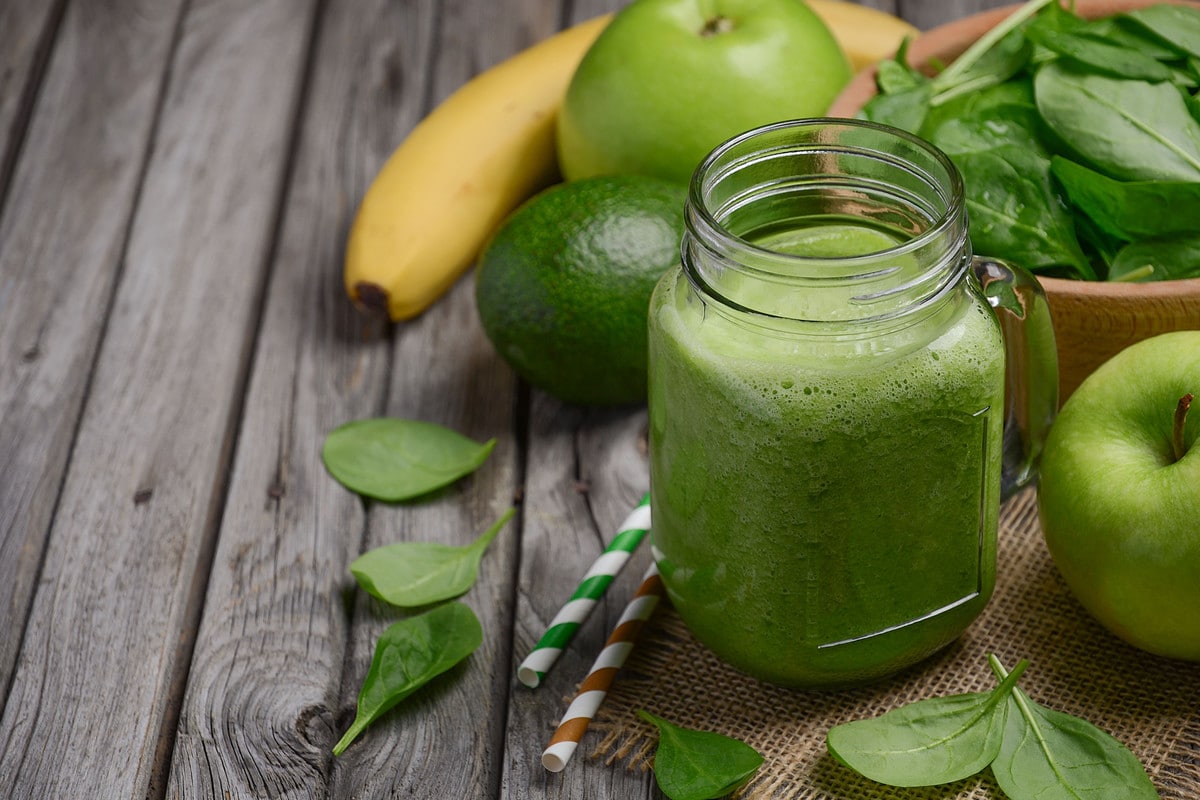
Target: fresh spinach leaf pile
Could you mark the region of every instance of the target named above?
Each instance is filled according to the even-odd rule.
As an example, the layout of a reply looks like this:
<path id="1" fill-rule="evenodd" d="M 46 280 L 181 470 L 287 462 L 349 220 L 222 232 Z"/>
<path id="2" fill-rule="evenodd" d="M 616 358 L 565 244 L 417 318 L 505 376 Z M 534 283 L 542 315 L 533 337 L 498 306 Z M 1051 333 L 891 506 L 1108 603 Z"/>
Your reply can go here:
<path id="1" fill-rule="evenodd" d="M 879 93 L 863 107 L 860 117 L 913 132 L 945 151 L 963 174 L 973 249 L 979 253 L 1010 260 L 1040 274 L 1093 280 L 1142 281 L 1200 277 L 1200 10 L 1166 3 L 1094 20 L 1085 20 L 1052 0 L 1030 0 L 932 78 L 907 64 L 907 45 L 892 60 L 880 63 L 876 81 Z"/>
<path id="2" fill-rule="evenodd" d="M 437 604 L 422 613 L 399 620 L 388 627 L 377 642 L 371 664 L 358 697 L 356 718 L 333 749 L 333 755 L 341 755 L 365 728 L 416 691 L 469 656 L 482 642 L 482 625 L 470 607 L 460 602 L 440 602 L 466 593 L 475 583 L 480 558 L 497 533 L 516 514 L 512 507 L 470 545 L 457 547 L 425 542 L 402 542 L 370 550 L 352 564 L 351 570 L 362 589 L 393 606 L 406 609 Z"/>
<path id="3" fill-rule="evenodd" d="M 989 766 L 1001 790 L 1012 800 L 1077 800 L 1088 797 L 1110 800 L 1152 800 L 1159 796 L 1135 755 L 1115 738 L 1085 720 L 1041 706 L 1015 685 L 1028 663 L 1023 661 L 1010 673 L 990 654 L 989 663 L 1000 682 L 991 692 L 964 694 L 919 701 L 875 717 L 835 726 L 827 734 L 827 748 L 838 761 L 876 782 L 905 787 L 934 786 L 967 778 Z"/>
<path id="4" fill-rule="evenodd" d="M 331 752 L 340 755 L 373 722 L 435 678 L 454 667 L 474 652 L 483 641 L 483 629 L 474 611 L 462 602 L 443 602 L 464 595 L 476 582 L 480 561 L 489 544 L 516 512 L 511 507 L 471 544 L 459 547 L 435 542 L 408 541 L 387 545 L 365 552 L 349 566 L 360 587 L 376 598 L 400 609 L 426 608 L 389 626 L 377 641 L 373 658 L 359 694 L 355 719 Z M 321 454 L 328 470 L 340 483 L 363 496 L 393 502 L 418 500 L 474 471 L 484 463 L 495 445 L 495 439 L 481 445 L 441 425 L 406 419 L 376 418 L 349 422 L 328 433 Z"/>

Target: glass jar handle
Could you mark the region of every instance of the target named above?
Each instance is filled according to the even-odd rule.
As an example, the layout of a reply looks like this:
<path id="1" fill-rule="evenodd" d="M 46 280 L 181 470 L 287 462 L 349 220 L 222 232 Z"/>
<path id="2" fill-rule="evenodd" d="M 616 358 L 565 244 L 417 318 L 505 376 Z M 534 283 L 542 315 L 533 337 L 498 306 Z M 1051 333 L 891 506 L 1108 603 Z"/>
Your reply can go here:
<path id="1" fill-rule="evenodd" d="M 1004 337 L 1007 359 L 1006 419 L 1004 428 L 1001 497 L 1006 499 L 1035 478 L 1046 435 L 1058 409 L 1058 362 L 1056 345 L 1049 307 L 1043 289 L 1033 275 L 1024 269 L 1000 260 L 975 257 L 971 265 L 987 301 L 997 313 Z"/>

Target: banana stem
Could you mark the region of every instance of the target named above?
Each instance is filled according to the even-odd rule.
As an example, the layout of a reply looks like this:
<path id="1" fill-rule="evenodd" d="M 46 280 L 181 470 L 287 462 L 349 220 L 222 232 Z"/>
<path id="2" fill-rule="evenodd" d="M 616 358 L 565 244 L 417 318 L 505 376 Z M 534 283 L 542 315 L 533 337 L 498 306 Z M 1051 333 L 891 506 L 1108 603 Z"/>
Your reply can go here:
<path id="1" fill-rule="evenodd" d="M 380 313 L 384 315 L 388 314 L 388 292 L 378 284 L 365 281 L 359 281 L 354 286 L 353 298 L 359 307 L 365 311 Z"/>
<path id="2" fill-rule="evenodd" d="M 1177 463 L 1186 453 L 1184 434 L 1187 415 L 1194 397 L 1193 393 L 1188 393 L 1181 397 L 1177 405 L 1174 416 L 1173 437 L 1173 449 L 1174 459 Z"/>

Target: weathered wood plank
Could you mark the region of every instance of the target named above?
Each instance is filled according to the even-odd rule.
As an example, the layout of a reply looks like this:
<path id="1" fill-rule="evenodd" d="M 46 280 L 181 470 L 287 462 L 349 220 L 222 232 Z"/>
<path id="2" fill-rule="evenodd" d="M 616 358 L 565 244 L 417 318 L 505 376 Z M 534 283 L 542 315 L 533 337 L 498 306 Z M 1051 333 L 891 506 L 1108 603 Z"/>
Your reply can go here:
<path id="1" fill-rule="evenodd" d="M 0 7 L 0 209 L 19 145 L 23 140 L 28 117 L 66 0 L 6 0 Z"/>
<path id="2" fill-rule="evenodd" d="M 423 108 L 436 8 L 433 0 L 420 3 L 334 2 L 322 11 L 297 154 L 266 304 L 208 596 L 180 720 L 167 796 L 173 798 L 278 797 L 327 797 L 332 749 L 346 723 L 338 711 L 350 616 L 342 594 L 352 591 L 347 565 L 360 551 L 366 518 L 361 500 L 329 478 L 319 456 L 324 434 L 345 421 L 379 415 L 384 406 L 391 363 L 391 329 L 358 313 L 346 298 L 340 278 L 345 235 L 362 194 L 403 131 L 415 124 Z"/>
<path id="3" fill-rule="evenodd" d="M 512 598 L 522 514 L 518 514 L 499 534 L 483 558 L 477 583 L 462 599 L 476 611 L 484 631 L 483 645 L 464 663 L 410 697 L 395 710 L 366 731 L 335 763 L 333 798 L 430 797 L 491 797 L 495 791 L 508 682 L 506 672 L 510 653 Z M 511 374 L 492 354 L 478 325 L 469 277 L 420 318 L 398 328 L 387 415 L 438 422 L 482 442 L 495 436 L 499 442 L 486 464 L 475 474 L 426 501 L 402 506 L 375 505 L 371 508 L 364 549 L 399 541 L 439 541 L 457 546 L 469 543 L 511 506 L 520 478 L 518 443 L 513 430 L 515 385 Z M 381 631 L 408 613 L 385 607 L 359 593 L 336 734 L 340 736 L 352 718 L 356 698 Z"/>
<path id="4" fill-rule="evenodd" d="M 643 453 L 638 449 L 645 417 L 636 410 L 588 410 L 564 405 L 534 389 L 529 412 L 522 545 L 512 656 L 506 676 L 511 691 L 504 743 L 504 772 L 500 797 L 519 798 L 534 796 L 552 798 L 655 797 L 651 776 L 603 765 L 587 757 L 593 737 L 588 737 L 564 772 L 553 776 L 540 765 L 540 755 L 576 687 L 590 667 L 640 579 L 648 558 L 645 548 L 631 560 L 538 689 L 530 690 L 515 680 L 516 669 L 597 555 L 601 552 L 648 485 Z M 621 8 L 621 0 L 584 0 L 571 4 L 566 26 Z"/>
<path id="5" fill-rule="evenodd" d="M 588 757 L 598 732 L 590 731 L 563 773 L 550 774 L 541 766 L 540 756 L 577 685 L 586 674 L 636 588 L 649 561 L 648 542 L 635 554 L 538 688 L 532 691 L 515 680 L 516 670 L 587 569 L 611 539 L 622 521 L 649 486 L 644 446 L 645 414 L 641 409 L 591 410 L 565 405 L 534 389 L 529 413 L 522 541 L 512 658 L 507 667 L 511 695 L 504 744 L 503 798 L 545 797 L 560 800 L 595 800 L 599 798 L 658 798 L 651 773 L 626 771 L 621 765 L 608 765 Z M 624 7 L 622 0 L 580 0 L 571 4 L 566 26 Z"/>
<path id="6" fill-rule="evenodd" d="M 858 4 L 887 12 L 893 14 L 897 14 L 897 5 L 902 0 L 849 0 Z"/>
<path id="7" fill-rule="evenodd" d="M 925 30 L 946 22 L 991 8 L 1013 4 L 1013 0 L 937 0 L 896 0 L 897 13 L 920 29 Z"/>
<path id="8" fill-rule="evenodd" d="M 500 778 L 503 731 L 510 678 L 512 612 L 521 515 L 502 531 L 485 556 L 477 584 L 463 599 L 477 612 L 484 630 L 484 645 L 463 664 L 411 697 L 371 729 L 337 761 L 334 772 L 334 797 L 361 798 L 404 796 L 437 797 L 494 797 Z M 462 545 L 472 540 L 510 505 L 519 486 L 521 461 L 515 427 L 517 390 L 513 375 L 497 357 L 481 331 L 475 309 L 472 277 L 468 274 L 442 300 L 417 320 L 397 327 L 387 414 L 440 422 L 481 441 L 495 436 L 500 440 L 488 463 L 476 475 L 425 503 L 400 507 L 375 506 L 371 511 L 364 549 L 400 540 L 435 540 Z M 503 6 L 462 1 L 444 4 L 435 53 L 430 61 L 432 102 L 440 101 L 472 75 L 550 33 L 557 27 L 559 12 L 554 0 L 524 0 Z M 370 661 L 376 639 L 385 626 L 404 614 L 371 602 L 360 602 L 355 613 L 354 629 L 343 694 L 340 733 L 350 721 L 357 692 Z"/>
<path id="9" fill-rule="evenodd" d="M 30 120 L 0 220 L 0 454 L 0 608 L 0 706 L 8 690 L 83 397 L 115 284 L 166 70 L 180 3 L 130 0 L 119 4 L 75 3 L 62 20 Z M 49 20 L 31 12 L 39 3 L 5 4 L 0 16 L 0 40 L 20 46 L 0 56 L 3 84 L 4 115 L 20 114 L 20 66 L 37 59 L 32 50 Z M 15 117 L 0 118 L 0 149 L 5 147 Z M 30 27 L 7 29 L 8 23 Z"/>
<path id="10" fill-rule="evenodd" d="M 514 685 L 506 733 L 504 797 L 576 798 L 653 796 L 651 775 L 603 764 L 587 757 L 598 736 L 590 731 L 564 772 L 552 775 L 541 766 L 540 756 L 575 689 L 592 665 L 649 563 L 649 542 L 643 543 L 539 687 L 534 691 L 515 683 L 515 670 L 625 518 L 648 488 L 644 433 L 646 421 L 644 410 L 587 410 L 564 405 L 535 390 L 531 412 L 524 507 L 525 517 L 513 657 L 508 676 Z"/>
<path id="11" fill-rule="evenodd" d="M 123 271 L 65 480 L 9 701 L 0 725 L 0 791 L 15 797 L 140 797 L 158 793 L 172 737 L 161 735 L 164 724 L 172 727 L 198 611 L 258 307 L 288 154 L 313 7 L 286 0 L 190 3 L 170 68 L 170 81 L 130 237 Z M 111 125 L 106 108 L 90 100 L 89 113 Z M 153 3 L 139 12 L 155 19 L 160 7 Z M 123 137 L 120 126 L 96 134 Z M 135 9 L 119 15 L 126 26 Z M 84 87 L 101 79 L 93 71 Z"/>
<path id="12" fill-rule="evenodd" d="M 507 668 L 511 691 L 504 749 L 503 798 L 541 797 L 579 800 L 610 797 L 633 798 L 659 796 L 650 773 L 629 771 L 588 758 L 598 732 L 590 731 L 563 773 L 550 774 L 540 764 L 540 755 L 573 694 L 605 642 L 649 562 L 648 542 L 635 554 L 539 687 L 533 691 L 516 682 L 515 671 L 591 563 L 611 539 L 622 521 L 649 486 L 644 446 L 645 412 L 638 409 L 588 410 L 563 404 L 534 389 L 529 416 L 523 533 L 512 659 Z M 571 4 L 567 25 L 624 7 L 622 0 L 582 0 Z"/>

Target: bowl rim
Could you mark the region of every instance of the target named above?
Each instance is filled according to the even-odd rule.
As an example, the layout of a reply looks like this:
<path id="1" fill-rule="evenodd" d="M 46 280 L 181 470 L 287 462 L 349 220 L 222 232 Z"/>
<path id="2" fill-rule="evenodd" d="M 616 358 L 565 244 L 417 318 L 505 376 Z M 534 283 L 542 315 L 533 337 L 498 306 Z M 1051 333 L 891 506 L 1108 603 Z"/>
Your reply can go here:
<path id="1" fill-rule="evenodd" d="M 959 56 L 978 35 L 978 30 L 989 30 L 1023 4 L 1015 3 L 968 15 L 920 32 L 912 41 L 909 50 L 909 61 L 919 67 L 926 65 L 932 57 L 950 62 Z M 1176 298 L 1180 293 L 1200 295 L 1200 278 L 1185 278 L 1139 283 L 1132 282 L 1094 281 L 1037 275 L 1038 280 L 1046 289 L 1055 293 L 1066 292 L 1098 298 L 1126 298 L 1132 295 L 1149 298 Z M 857 113 L 865 101 L 875 94 L 876 65 L 870 65 L 856 74 L 830 106 L 829 116 L 850 117 Z M 1087 18 L 1120 12 L 1113 7 L 1126 10 L 1158 4 L 1163 2 L 1200 8 L 1200 0 L 1076 0 L 1076 12 Z"/>

